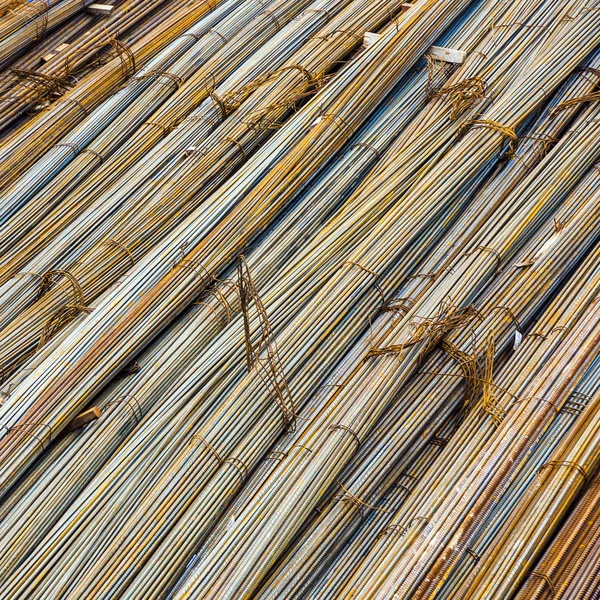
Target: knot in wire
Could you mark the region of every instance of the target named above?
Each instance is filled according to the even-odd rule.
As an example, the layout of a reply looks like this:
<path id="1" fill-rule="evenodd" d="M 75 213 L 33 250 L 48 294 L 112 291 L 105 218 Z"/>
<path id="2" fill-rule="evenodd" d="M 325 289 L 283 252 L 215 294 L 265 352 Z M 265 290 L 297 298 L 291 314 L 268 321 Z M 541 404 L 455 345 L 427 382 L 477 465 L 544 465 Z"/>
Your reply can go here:
<path id="1" fill-rule="evenodd" d="M 486 83 L 481 76 L 476 76 L 464 80 L 456 84 L 444 87 L 433 93 L 433 97 L 439 97 L 445 99 L 450 105 L 450 120 L 454 121 L 463 114 L 474 104 L 485 97 Z"/>

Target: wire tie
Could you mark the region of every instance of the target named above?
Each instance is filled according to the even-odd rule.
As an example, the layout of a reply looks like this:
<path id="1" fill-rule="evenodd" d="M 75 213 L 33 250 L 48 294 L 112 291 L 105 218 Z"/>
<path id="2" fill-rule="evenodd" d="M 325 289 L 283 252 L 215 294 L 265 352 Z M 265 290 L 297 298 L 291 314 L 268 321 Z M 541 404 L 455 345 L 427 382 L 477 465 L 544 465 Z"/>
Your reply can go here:
<path id="1" fill-rule="evenodd" d="M 205 446 L 209 451 L 216 459 L 219 464 L 225 463 L 224 462 L 217 450 L 202 436 L 198 434 L 194 434 L 189 442 L 199 442 Z"/>
<path id="2" fill-rule="evenodd" d="M 353 437 L 357 444 L 357 448 L 361 446 L 361 441 L 357 433 L 347 426 L 340 424 L 333 424 L 331 425 L 330 425 L 329 429 L 334 430 L 340 430 L 344 431 L 348 433 Z"/>
<path id="3" fill-rule="evenodd" d="M 129 407 L 132 412 L 137 424 L 139 424 L 143 417 L 143 412 L 140 404 L 136 397 L 130 393 L 126 393 L 109 402 L 106 406 L 121 404 L 125 404 Z"/>
<path id="4" fill-rule="evenodd" d="M 500 134 L 505 139 L 509 140 L 509 148 L 506 154 L 507 158 L 511 160 L 515 158 L 519 142 L 519 138 L 513 129 L 490 119 L 473 119 L 462 124 L 459 128 L 456 135 L 458 139 L 463 138 L 470 129 L 482 128 L 489 129 Z"/>
<path id="5" fill-rule="evenodd" d="M 80 152 L 83 154 L 84 153 L 88 153 L 93 155 L 94 156 L 99 159 L 101 165 L 104 161 L 104 157 L 98 152 L 90 148 L 86 148 Z"/>
<path id="6" fill-rule="evenodd" d="M 125 245 L 119 242 L 113 238 L 108 238 L 104 243 L 108 246 L 112 246 L 124 252 L 131 261 L 133 267 L 136 264 L 132 253 Z"/>
<path id="7" fill-rule="evenodd" d="M 239 459 L 235 457 L 230 457 L 225 460 L 225 464 L 231 464 L 235 468 L 239 475 L 242 483 L 243 484 L 247 477 L 248 469 L 246 465 Z"/>
<path id="8" fill-rule="evenodd" d="M 529 572 L 528 576 L 532 577 L 536 577 L 543 580 L 547 585 L 549 588 L 551 592 L 552 596 L 555 596 L 555 589 L 553 584 L 551 580 L 548 575 L 545 574 L 538 571 L 533 571 L 533 570 Z"/>
<path id="9" fill-rule="evenodd" d="M 40 445 L 43 451 L 45 451 L 46 447 L 42 439 L 29 430 L 28 428 L 33 427 L 48 428 L 48 445 L 52 440 L 52 428 L 49 424 L 37 423 L 24 423 L 22 424 L 17 424 L 8 430 L 10 432 L 16 431 L 17 432 L 22 432 L 27 435 L 35 439 Z"/>
<path id="10" fill-rule="evenodd" d="M 584 467 L 575 462 L 569 461 L 550 461 L 538 468 L 537 473 L 541 473 L 545 469 L 549 467 L 566 467 L 572 469 L 576 469 L 583 478 L 586 485 L 588 481 L 588 474 Z"/>
<path id="11" fill-rule="evenodd" d="M 69 143 L 66 142 L 64 143 L 55 144 L 57 148 L 62 147 L 68 148 L 70 150 L 71 150 L 75 158 L 80 152 L 80 150 L 77 145 L 73 143 Z"/>

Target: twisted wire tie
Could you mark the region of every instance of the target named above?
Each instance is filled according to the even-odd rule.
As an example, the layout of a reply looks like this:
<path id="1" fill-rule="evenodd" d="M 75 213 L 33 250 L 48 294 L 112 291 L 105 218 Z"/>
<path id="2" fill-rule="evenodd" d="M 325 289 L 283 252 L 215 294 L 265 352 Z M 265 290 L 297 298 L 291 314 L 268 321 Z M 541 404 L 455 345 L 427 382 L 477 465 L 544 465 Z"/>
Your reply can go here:
<path id="1" fill-rule="evenodd" d="M 328 429 L 335 430 L 341 430 L 348 433 L 353 437 L 357 444 L 358 449 L 361 445 L 361 441 L 357 433 L 349 427 L 342 424 L 332 424 Z"/>
<path id="2" fill-rule="evenodd" d="M 381 160 L 382 156 L 382 155 L 379 150 L 378 150 L 373 146 L 365 142 L 359 142 L 352 145 L 351 148 L 358 148 L 363 147 L 373 152 L 378 160 Z"/>
<path id="3" fill-rule="evenodd" d="M 67 279 L 72 286 L 75 298 L 75 302 L 71 304 L 76 307 L 82 307 L 82 310 L 89 310 L 85 303 L 83 290 L 74 275 L 73 275 L 68 271 L 64 269 L 59 269 L 55 270 L 48 270 L 42 277 L 40 293 L 40 296 L 46 292 L 50 284 L 51 278 L 56 275 L 59 275 Z M 62 279 L 57 282 L 60 288 L 64 290 L 62 286 Z"/>
<path id="4" fill-rule="evenodd" d="M 275 460 L 282 461 L 288 457 L 288 453 L 283 451 L 271 451 L 266 457 L 267 460 Z"/>
<path id="5" fill-rule="evenodd" d="M 508 307 L 504 306 L 499 306 L 499 305 L 492 308 L 491 312 L 498 310 L 506 312 L 509 316 L 510 318 L 515 324 L 517 332 L 522 333 L 522 329 L 521 325 L 519 321 L 514 314 L 512 310 Z"/>
<path id="6" fill-rule="evenodd" d="M 135 360 L 131 362 L 123 369 L 122 373 L 125 375 L 130 375 L 135 374 L 141 371 L 142 370 L 142 366 L 139 362 Z"/>
<path id="7" fill-rule="evenodd" d="M 154 121 L 147 121 L 142 125 L 145 126 L 152 126 L 158 128 L 162 131 L 164 137 L 165 136 L 167 135 L 171 132 L 172 128 L 170 127 Z"/>
<path id="8" fill-rule="evenodd" d="M 431 97 L 444 99 L 450 106 L 450 113 L 449 117 L 451 121 L 455 121 L 471 107 L 476 102 L 485 98 L 486 84 L 482 77 L 477 76 L 465 79 L 453 85 L 443 87 L 436 91 L 431 93 Z M 433 71 L 429 69 L 430 64 L 428 60 L 428 75 Z M 428 82 L 430 88 L 433 85 Z"/>
<path id="9" fill-rule="evenodd" d="M 559 140 L 555 137 L 545 133 L 535 133 L 526 135 L 521 138 L 523 139 L 527 139 L 544 143 L 557 143 Z"/>
<path id="10" fill-rule="evenodd" d="M 344 383 L 325 383 L 321 385 L 320 385 L 318 389 L 322 388 L 331 387 L 342 388 L 344 387 Z"/>
<path id="11" fill-rule="evenodd" d="M 280 68 L 274 75 L 282 73 L 288 71 L 292 70 L 296 70 L 300 72 L 309 83 L 314 82 L 317 78 L 307 69 L 299 64 L 295 63 Z"/>
<path id="12" fill-rule="evenodd" d="M 479 554 L 474 550 L 470 548 L 466 548 L 465 551 L 476 563 L 480 561 L 481 559 L 481 555 Z"/>
<path id="13" fill-rule="evenodd" d="M 36 94 L 36 101 L 42 102 L 46 99 L 42 94 L 47 93 L 50 97 L 54 94 L 62 95 L 65 91 L 69 89 L 68 78 L 67 74 L 61 76 L 57 75 L 50 75 L 33 70 L 14 68 L 9 71 L 19 78 L 19 82 L 28 90 Z"/>
<path id="14" fill-rule="evenodd" d="M 229 302 L 226 298 L 222 291 L 214 287 L 208 290 L 208 294 L 216 299 L 218 303 L 224 307 L 226 312 L 224 325 L 228 325 L 232 321 L 233 310 Z M 217 313 L 216 309 L 207 302 L 201 301 L 192 303 L 194 305 L 207 307 L 214 314 L 216 322 L 222 322 L 221 316 Z M 233 282 L 222 281 L 223 284 L 231 283 Z"/>
<path id="15" fill-rule="evenodd" d="M 414 307 L 416 303 L 416 299 L 409 297 L 398 299 L 392 299 L 379 309 L 381 313 L 389 312 L 393 312 L 401 314 L 403 316 L 407 314 Z"/>
<path id="16" fill-rule="evenodd" d="M 214 105 L 218 106 L 221 113 L 221 121 L 223 122 L 228 118 L 228 113 L 226 105 L 224 101 L 220 96 L 216 94 L 214 87 L 209 88 L 207 87 L 209 97 L 210 97 Z"/>
<path id="17" fill-rule="evenodd" d="M 600 78 L 600 69 L 589 66 L 583 65 L 584 66 L 579 66 L 573 71 L 576 73 L 590 73 Z"/>
<path id="18" fill-rule="evenodd" d="M 175 87 L 173 88 L 177 91 L 184 82 L 182 77 L 173 73 L 156 69 L 157 70 L 151 70 L 147 72 L 135 77 L 134 79 L 139 81 L 150 77 L 154 77 L 157 79 L 164 78 L 173 83 Z"/>
<path id="19" fill-rule="evenodd" d="M 543 333 L 538 331 L 534 331 L 527 334 L 524 338 L 532 337 L 536 337 L 540 338 L 545 341 L 547 341 L 551 335 L 560 331 L 566 331 L 569 329 L 564 326 L 557 326 L 552 328 L 548 334 Z"/>
<path id="20" fill-rule="evenodd" d="M 585 403 L 575 403 L 583 405 L 584 407 L 592 398 L 592 396 L 578 391 L 572 391 L 571 396 L 585 401 Z"/>
<path id="21" fill-rule="evenodd" d="M 267 391 L 281 411 L 286 431 L 290 432 L 295 431 L 296 423 L 296 407 L 287 383 L 285 373 L 279 356 L 276 342 L 269 321 L 268 315 L 252 279 L 249 266 L 244 256 L 240 255 L 238 259 L 238 266 L 237 270 L 241 310 L 244 322 L 244 336 L 248 369 L 256 368 L 256 372 L 261 379 Z M 261 334 L 261 338 L 258 344 L 253 344 L 251 338 L 250 305 L 255 308 Z M 262 349 L 266 349 L 266 359 L 260 359 Z"/>
<path id="22" fill-rule="evenodd" d="M 224 280 L 220 280 L 220 282 L 224 287 L 228 287 L 234 292 L 236 296 L 238 301 L 241 301 L 239 287 L 236 283 L 236 282 L 231 279 L 226 279 Z"/>
<path id="23" fill-rule="evenodd" d="M 558 114 L 563 111 L 582 103 L 593 102 L 600 100 L 600 92 L 591 92 L 591 93 L 564 101 L 559 104 L 548 111 L 550 118 L 554 118 Z"/>
<path id="24" fill-rule="evenodd" d="M 208 270 L 202 264 L 197 261 L 190 259 L 181 258 L 180 260 L 173 265 L 172 270 L 178 267 L 190 270 L 197 274 L 201 278 L 202 282 L 205 287 L 209 287 L 213 282 L 214 278 Z"/>
<path id="25" fill-rule="evenodd" d="M 290 447 L 290 451 L 295 448 L 298 448 L 307 452 L 312 453 L 313 451 L 312 449 L 306 446 L 299 444 L 295 444 Z"/>
<path id="26" fill-rule="evenodd" d="M 400 30 L 399 26 L 399 22 L 398 15 L 394 13 L 389 5 L 389 0 L 386 0 L 386 7 L 388 14 L 389 19 L 394 23 L 396 30 L 397 34 Z"/>
<path id="27" fill-rule="evenodd" d="M 581 465 L 572 461 L 549 461 L 543 465 L 538 468 L 537 473 L 541 473 L 545 469 L 549 467 L 566 467 L 571 469 L 575 469 L 583 478 L 585 485 L 589 481 L 589 477 L 587 472 L 585 468 Z"/>
<path id="28" fill-rule="evenodd" d="M 73 104 L 83 112 L 84 116 L 88 117 L 90 113 L 80 101 L 72 98 L 61 98 L 60 101 L 66 103 Z"/>
<path id="29" fill-rule="evenodd" d="M 27 276 L 30 276 L 36 278 L 40 281 L 40 284 L 43 284 L 44 280 L 44 275 L 35 272 L 29 271 L 25 271 L 14 274 L 14 278 L 21 279 Z"/>
<path id="30" fill-rule="evenodd" d="M 221 322 L 221 316 L 217 313 L 216 309 L 206 302 L 195 302 L 194 305 L 207 307 L 213 314 L 217 322 Z M 226 321 L 223 325 L 227 325 L 230 322 Z"/>
<path id="31" fill-rule="evenodd" d="M 346 261 L 343 265 L 343 266 L 347 265 L 354 266 L 362 270 L 378 279 L 380 278 L 380 275 L 375 271 L 361 265 L 360 264 L 353 261 Z"/>
<path id="32" fill-rule="evenodd" d="M 322 115 L 320 120 L 335 124 L 346 137 L 348 139 L 353 136 L 355 132 L 348 122 L 342 117 L 333 113 L 326 113 Z"/>
<path id="33" fill-rule="evenodd" d="M 412 490 L 406 485 L 402 483 L 397 483 L 396 482 L 395 487 L 403 489 L 408 495 L 412 494 Z"/>
<path id="34" fill-rule="evenodd" d="M 342 265 L 344 266 L 348 265 L 356 267 L 378 279 L 380 278 L 380 275 L 373 270 L 367 268 L 355 262 L 351 261 L 347 261 Z M 372 285 L 377 291 L 381 297 L 382 307 L 386 305 L 386 299 L 385 294 L 383 290 L 376 280 Z"/>
<path id="35" fill-rule="evenodd" d="M 397 533 L 402 536 L 406 534 L 408 530 L 404 527 L 398 524 L 391 523 L 384 528 L 377 536 L 377 539 L 380 539 L 385 536 L 389 533 Z"/>
<path id="36" fill-rule="evenodd" d="M 224 464 L 231 464 L 236 470 L 241 480 L 242 485 L 247 478 L 248 473 L 248 469 L 246 465 L 238 458 L 234 457 L 230 457 L 226 459 Z"/>
<path id="37" fill-rule="evenodd" d="M 281 30 L 281 25 L 280 23 L 273 13 L 272 10 L 265 9 L 262 13 L 262 14 L 266 14 L 272 21 L 275 25 L 277 31 Z"/>
<path id="38" fill-rule="evenodd" d="M 139 424 L 143 417 L 143 412 L 140 404 L 136 397 L 132 394 L 126 393 L 109 402 L 106 406 L 110 406 L 120 404 L 125 404 L 129 407 L 132 412 L 137 424 Z"/>
<path id="39" fill-rule="evenodd" d="M 509 147 L 506 153 L 506 157 L 510 160 L 514 159 L 516 155 L 516 151 L 518 147 L 519 139 L 517 135 L 513 129 L 490 119 L 473 119 L 464 123 L 459 127 L 456 135 L 458 139 L 463 138 L 470 129 L 484 128 L 489 129 L 500 134 L 503 139 L 509 140 Z"/>
<path id="40" fill-rule="evenodd" d="M 538 148 L 534 157 L 537 160 L 539 160 L 547 155 L 551 146 L 556 144 L 559 140 L 557 138 L 545 133 L 539 133 L 535 134 L 524 135 L 522 139 L 535 141 L 538 145 Z M 521 161 L 528 169 L 532 169 L 535 165 L 528 165 L 522 156 L 518 157 Z"/>
<path id="41" fill-rule="evenodd" d="M 117 54 L 121 64 L 124 79 L 127 79 L 136 72 L 136 62 L 134 53 L 129 46 L 115 37 L 108 34 L 109 44 Z"/>
<path id="42" fill-rule="evenodd" d="M 434 280 L 436 276 L 436 272 L 431 272 L 427 273 L 419 273 L 415 274 L 410 277 L 409 276 L 409 280 L 414 280 L 420 278 L 432 280 Z"/>
<path id="43" fill-rule="evenodd" d="M 432 318 L 423 318 L 416 316 L 410 324 L 411 330 L 411 336 L 407 341 L 378 348 L 371 348 L 365 358 L 394 354 L 401 354 L 404 350 L 425 342 L 421 350 L 422 353 L 427 352 L 433 345 L 438 343 L 447 333 L 470 322 L 474 316 L 480 316 L 478 312 L 473 305 L 462 308 L 455 307 L 442 301 L 437 315 Z"/>
<path id="44" fill-rule="evenodd" d="M 35 26 L 36 34 L 34 41 L 40 41 L 44 36 L 47 30 L 48 24 L 48 10 L 49 6 L 41 0 L 34 0 L 33 2 L 30 0 L 24 10 L 26 12 L 38 12 L 32 15 L 30 20 L 25 26 L 33 24 Z"/>
<path id="45" fill-rule="evenodd" d="M 214 287 L 208 290 L 208 294 L 216 299 L 218 303 L 222 305 L 225 309 L 225 325 L 231 323 L 232 318 L 233 314 L 233 310 L 229 302 L 225 296 L 222 291 Z M 195 305 L 208 307 L 213 313 L 215 315 L 217 322 L 221 321 L 221 318 L 213 307 L 206 302 L 194 302 L 193 304 Z M 224 284 L 229 283 L 226 281 L 220 282 Z"/>
<path id="46" fill-rule="evenodd" d="M 440 91 L 441 87 L 437 90 L 434 89 L 434 80 L 436 76 L 436 68 L 442 61 L 437 60 L 431 55 L 426 53 L 424 57 L 426 61 L 427 79 L 425 87 L 426 91 L 426 98 L 428 101 L 435 96 L 436 93 Z M 444 68 L 441 66 L 440 71 Z"/>
<path id="47" fill-rule="evenodd" d="M 232 137 L 228 136 L 224 138 L 225 141 L 229 141 L 229 142 L 237 147 L 241 153 L 244 161 L 247 159 L 247 155 L 244 149 L 242 144 L 237 140 Z"/>
<path id="48" fill-rule="evenodd" d="M 500 266 L 502 262 L 501 256 L 499 252 L 491 247 L 481 246 L 476 246 L 472 251 L 468 252 L 463 255 L 464 257 L 468 257 L 472 255 L 477 251 L 481 251 L 493 254 L 495 257 L 497 262 L 496 271 L 498 274 L 500 271 Z"/>
<path id="49" fill-rule="evenodd" d="M 56 148 L 64 147 L 72 151 L 74 157 L 78 157 L 77 156 L 80 152 L 79 148 L 75 143 L 71 143 L 65 142 L 64 143 L 60 143 L 55 145 Z"/>
<path id="50" fill-rule="evenodd" d="M 555 596 L 555 589 L 553 584 L 549 576 L 541 572 L 533 570 L 529 572 L 528 576 L 531 577 L 536 577 L 543 580 L 547 585 L 549 588 L 551 592 L 552 596 Z"/>
<path id="51" fill-rule="evenodd" d="M 336 482 L 342 490 L 343 494 L 338 494 L 335 498 L 342 502 L 345 502 L 356 506 L 359 512 L 361 519 L 365 519 L 364 509 L 367 508 L 388 514 L 392 511 L 367 503 L 364 501 L 350 491 L 337 479 Z"/>
<path id="52" fill-rule="evenodd" d="M 208 33 L 213 33 L 217 35 L 221 40 L 223 42 L 223 46 L 229 42 L 229 40 L 222 34 L 217 30 L 213 28 L 211 29 L 210 29 Z"/>
<path id="53" fill-rule="evenodd" d="M 506 410 L 496 404 L 491 403 L 484 407 L 483 406 L 483 411 L 491 417 L 492 423 L 498 427 L 500 426 L 508 414 Z"/>
<path id="54" fill-rule="evenodd" d="M 181 37 L 191 37 L 197 42 L 201 40 L 203 36 L 203 35 L 198 34 L 194 33 L 185 33 L 181 34 Z"/>
<path id="55" fill-rule="evenodd" d="M 532 397 L 531 400 L 536 400 L 550 405 L 553 409 L 555 413 L 555 415 L 558 415 L 560 411 L 554 403 L 550 400 L 548 400 L 544 398 Z"/>
<path id="56" fill-rule="evenodd" d="M 567 400 L 560 410 L 559 412 L 570 414 L 576 416 L 580 415 L 583 409 L 582 407 L 572 405 L 572 403 L 571 402 Z"/>
<path id="57" fill-rule="evenodd" d="M 218 287 L 214 287 L 209 290 L 209 295 L 213 296 L 217 301 L 217 302 L 223 306 L 226 312 L 226 324 L 229 324 L 231 321 L 233 312 L 231 306 L 222 291 Z"/>
<path id="58" fill-rule="evenodd" d="M 298 417 L 295 412 L 295 408 L 280 365 L 278 357 L 270 355 L 266 361 L 256 358 L 253 364 L 267 391 L 281 411 L 285 430 L 287 432 L 294 432 L 296 427 L 296 420 Z M 278 381 L 277 376 L 278 370 L 282 375 L 283 385 Z M 293 406 L 291 408 L 287 405 L 286 401 Z M 265 361 L 268 366 L 268 369 L 265 365 Z"/>
<path id="59" fill-rule="evenodd" d="M 125 253 L 131 262 L 132 266 L 135 266 L 136 263 L 132 253 L 125 245 L 119 242 L 113 238 L 108 238 L 104 243 L 105 245 L 114 247 L 120 250 Z"/>
<path id="60" fill-rule="evenodd" d="M 438 446 L 443 448 L 448 444 L 449 440 L 449 438 L 438 437 L 434 437 L 430 439 L 429 444 L 431 445 Z"/>
<path id="61" fill-rule="evenodd" d="M 87 153 L 88 153 L 99 159 L 101 165 L 104 161 L 104 158 L 100 153 L 96 151 L 91 148 L 86 148 L 80 152 L 82 153 L 80 154 Z"/>
<path id="62" fill-rule="evenodd" d="M 29 432 L 28 428 L 33 427 L 48 428 L 48 445 L 52 440 L 52 426 L 48 424 L 40 423 L 24 423 L 22 424 L 16 424 L 11 428 L 6 430 L 9 432 L 21 432 L 35 439 L 40 445 L 43 451 L 45 451 L 46 447 L 42 439 L 30 431 Z"/>
<path id="63" fill-rule="evenodd" d="M 194 434 L 190 441 L 192 443 L 199 442 L 205 446 L 209 451 L 216 459 L 219 464 L 223 464 L 224 461 L 216 449 L 202 436 L 198 434 Z"/>

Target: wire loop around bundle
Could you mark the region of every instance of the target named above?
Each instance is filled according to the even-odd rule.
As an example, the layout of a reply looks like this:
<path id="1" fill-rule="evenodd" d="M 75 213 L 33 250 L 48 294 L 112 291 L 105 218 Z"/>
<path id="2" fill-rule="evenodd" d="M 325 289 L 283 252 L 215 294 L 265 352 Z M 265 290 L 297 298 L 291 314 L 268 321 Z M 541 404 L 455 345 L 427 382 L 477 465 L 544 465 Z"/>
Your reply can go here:
<path id="1" fill-rule="evenodd" d="M 544 464 L 538 468 L 537 473 L 540 473 L 547 468 L 564 467 L 575 470 L 581 475 L 586 485 L 589 480 L 589 475 L 586 469 L 581 465 L 575 462 L 571 461 L 567 461 L 553 460 L 555 461 L 550 461 Z"/>
<path id="2" fill-rule="evenodd" d="M 515 131 L 511 128 L 495 121 L 488 119 L 473 119 L 462 124 L 457 131 L 457 138 L 461 139 L 466 135 L 469 130 L 480 128 L 488 129 L 497 133 L 504 139 L 508 141 L 508 149 L 505 156 L 510 160 L 515 159 L 517 148 L 518 150 L 519 139 Z"/>

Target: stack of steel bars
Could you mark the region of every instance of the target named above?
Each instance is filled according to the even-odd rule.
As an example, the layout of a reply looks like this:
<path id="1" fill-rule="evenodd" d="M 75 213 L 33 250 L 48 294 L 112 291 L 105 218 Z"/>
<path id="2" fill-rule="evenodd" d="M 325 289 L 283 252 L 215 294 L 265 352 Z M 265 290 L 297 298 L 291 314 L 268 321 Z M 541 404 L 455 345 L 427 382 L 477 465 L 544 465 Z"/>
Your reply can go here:
<path id="1" fill-rule="evenodd" d="M 399 600 L 599 598 L 600 594 L 600 453 L 600 3 L 596 0 L 416 0 L 184 0 L 37 0 L 0 2 L 0 599 L 324 599 Z"/>

